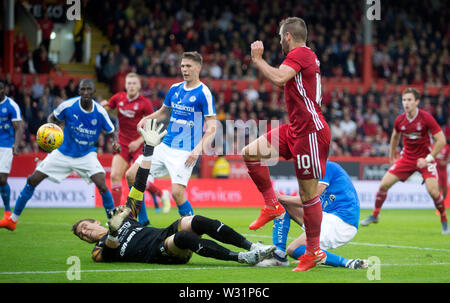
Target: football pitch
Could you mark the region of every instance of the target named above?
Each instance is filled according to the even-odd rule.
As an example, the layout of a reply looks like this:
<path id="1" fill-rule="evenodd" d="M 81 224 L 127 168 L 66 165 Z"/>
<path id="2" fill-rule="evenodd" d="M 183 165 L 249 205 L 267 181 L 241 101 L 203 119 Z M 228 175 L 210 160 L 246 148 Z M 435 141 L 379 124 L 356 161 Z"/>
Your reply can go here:
<path id="1" fill-rule="evenodd" d="M 380 266 L 375 265 L 368 270 L 354 270 L 325 266 L 321 266 L 308 272 L 291 272 L 296 265 L 291 261 L 290 267 L 274 268 L 260 268 L 236 263 L 206 258 L 194 254 L 189 263 L 184 265 L 170 265 L 127 263 L 94 263 L 90 255 L 93 246 L 78 239 L 71 231 L 72 225 L 80 219 L 93 218 L 105 222 L 106 217 L 103 209 L 56 209 L 28 208 L 24 212 L 15 231 L 0 230 L 0 283 L 163 283 L 381 283 L 450 283 L 450 235 L 442 235 L 438 216 L 434 210 L 382 210 L 379 223 L 368 227 L 361 227 L 355 238 L 345 246 L 332 251 L 347 258 L 379 258 Z M 197 208 L 196 214 L 218 219 L 232 227 L 252 241 L 259 241 L 270 245 L 272 228 L 270 223 L 258 231 L 249 231 L 248 226 L 257 216 L 260 210 L 249 208 L 240 209 L 208 208 Z M 169 214 L 156 214 L 153 209 L 148 209 L 152 225 L 158 227 L 166 227 L 178 218 L 177 210 L 173 208 Z M 288 244 L 302 232 L 299 226 L 291 222 Z M 361 210 L 361 219 L 369 215 L 369 210 Z M 226 246 L 239 251 L 240 249 Z"/>

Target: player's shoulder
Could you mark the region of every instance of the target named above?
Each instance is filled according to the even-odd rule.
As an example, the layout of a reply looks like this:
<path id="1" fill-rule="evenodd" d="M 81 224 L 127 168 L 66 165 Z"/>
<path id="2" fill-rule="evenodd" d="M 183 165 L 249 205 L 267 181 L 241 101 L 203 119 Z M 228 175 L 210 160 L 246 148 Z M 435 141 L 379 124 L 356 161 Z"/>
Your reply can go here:
<path id="1" fill-rule="evenodd" d="M 98 101 L 94 100 L 92 100 L 94 108 L 96 109 L 96 111 L 105 116 L 108 116 L 108 114 L 106 110 Z"/>
<path id="2" fill-rule="evenodd" d="M 15 109 L 19 109 L 19 106 L 18 105 L 13 98 L 9 97 L 6 97 L 4 102 L 0 104 L 3 104 L 8 107 Z"/>
<path id="3" fill-rule="evenodd" d="M 212 97 L 212 93 L 210 89 L 207 85 L 202 82 L 201 83 L 200 88 L 201 86 L 201 92 L 206 96 L 204 97 L 208 98 Z"/>
<path id="4" fill-rule="evenodd" d="M 182 82 L 179 82 L 172 84 L 170 88 L 168 89 L 170 90 L 179 89 L 183 87 L 185 82 L 184 81 L 180 81 Z"/>
<path id="5" fill-rule="evenodd" d="M 435 120 L 431 113 L 428 112 L 424 110 L 420 109 L 419 110 L 419 114 L 418 112 L 419 117 L 420 117 L 427 120 Z"/>
<path id="6" fill-rule="evenodd" d="M 68 108 L 73 106 L 79 101 L 81 97 L 79 96 L 71 98 L 70 98 L 63 101 L 59 106 L 60 109 L 62 110 L 66 108 Z"/>
<path id="7" fill-rule="evenodd" d="M 300 46 L 291 50 L 288 54 L 288 55 L 292 55 L 299 56 L 297 55 L 306 56 L 316 57 L 316 55 L 312 49 L 307 46 Z"/>

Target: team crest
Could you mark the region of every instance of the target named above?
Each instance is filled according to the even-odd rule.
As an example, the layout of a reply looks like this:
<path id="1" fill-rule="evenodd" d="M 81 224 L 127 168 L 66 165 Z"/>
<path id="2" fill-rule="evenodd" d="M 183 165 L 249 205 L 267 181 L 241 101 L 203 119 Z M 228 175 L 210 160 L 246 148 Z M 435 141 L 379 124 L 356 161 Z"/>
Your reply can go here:
<path id="1" fill-rule="evenodd" d="M 422 125 L 421 127 L 420 121 L 417 125 L 417 130 L 420 131 L 422 130 Z"/>
<path id="2" fill-rule="evenodd" d="M 92 125 L 96 125 L 97 124 L 97 120 L 95 119 L 94 119 L 91 121 Z"/>
<path id="3" fill-rule="evenodd" d="M 190 102 L 195 102 L 196 101 L 196 97 L 195 96 L 191 96 L 189 99 Z"/>
<path id="4" fill-rule="evenodd" d="M 405 126 L 402 126 L 401 129 L 402 130 L 404 131 L 406 129 Z"/>
<path id="5" fill-rule="evenodd" d="M 123 106 L 123 102 L 121 102 L 120 101 L 119 106 Z"/>
<path id="6" fill-rule="evenodd" d="M 2 110 L 3 113 L 6 113 L 7 111 L 6 107 L 5 109 L 4 107 Z"/>
<path id="7" fill-rule="evenodd" d="M 138 104 L 135 104 L 134 106 L 134 110 L 138 110 L 139 107 Z"/>

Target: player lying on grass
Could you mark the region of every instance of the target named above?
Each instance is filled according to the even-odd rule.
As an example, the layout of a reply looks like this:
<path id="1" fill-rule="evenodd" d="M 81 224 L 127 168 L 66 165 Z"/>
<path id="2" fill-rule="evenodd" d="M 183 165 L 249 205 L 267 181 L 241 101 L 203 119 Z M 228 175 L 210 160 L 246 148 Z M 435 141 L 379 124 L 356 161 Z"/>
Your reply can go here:
<path id="1" fill-rule="evenodd" d="M 352 240 L 357 233 L 360 210 L 360 203 L 355 189 L 350 178 L 343 168 L 335 162 L 327 161 L 325 177 L 319 180 L 319 185 L 318 189 L 323 210 L 323 217 L 321 225 L 320 242 L 320 246 L 327 256 L 325 264 L 330 266 L 343 267 L 354 269 L 360 269 L 367 268 L 367 261 L 359 259 L 347 259 L 329 252 L 328 250 L 337 248 L 346 244 Z M 262 267 L 271 266 L 288 266 L 289 262 L 286 257 L 285 253 L 287 238 L 290 226 L 290 218 L 303 227 L 303 208 L 301 200 L 299 196 L 278 195 L 278 199 L 283 205 L 288 212 L 283 219 L 278 219 L 274 220 L 273 231 L 273 244 L 277 247 L 271 259 L 267 259 L 257 265 Z M 303 233 L 289 245 L 286 251 L 288 255 L 296 259 L 300 257 L 304 254 L 306 246 L 306 234 Z"/>
<path id="2" fill-rule="evenodd" d="M 103 227 L 100 222 L 93 219 L 85 219 L 78 222 L 73 226 L 73 232 L 81 239 L 90 243 L 97 243 L 91 254 L 95 262 L 131 262 L 173 264 L 186 264 L 194 252 L 204 257 L 233 261 L 254 265 L 270 256 L 275 248 L 274 246 L 251 242 L 231 228 L 219 221 L 204 217 L 199 215 L 182 217 L 165 228 L 145 227 L 136 221 L 146 186 L 154 147 L 159 144 L 166 131 L 161 132 L 162 125 L 157 129 L 156 119 L 148 119 L 145 125 L 145 130 L 140 129 L 140 133 L 144 137 L 145 143 L 142 161 L 136 175 L 136 180 L 127 198 L 126 206 L 115 207 L 111 213 L 111 217 L 108 223 L 108 228 Z M 235 252 L 228 249 L 211 240 L 200 238 L 203 233 L 218 241 L 248 250 L 247 252 Z"/>

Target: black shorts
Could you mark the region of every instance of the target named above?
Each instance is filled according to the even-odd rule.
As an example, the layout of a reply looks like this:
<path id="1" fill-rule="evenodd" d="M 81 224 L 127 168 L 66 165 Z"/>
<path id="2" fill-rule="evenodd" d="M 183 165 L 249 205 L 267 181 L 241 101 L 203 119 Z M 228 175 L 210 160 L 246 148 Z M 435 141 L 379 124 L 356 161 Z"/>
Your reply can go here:
<path id="1" fill-rule="evenodd" d="M 189 254 L 185 257 L 174 256 L 169 253 L 165 244 L 166 239 L 171 236 L 175 234 L 176 232 L 181 231 L 180 220 L 182 219 L 179 219 L 166 228 L 159 231 L 155 237 L 150 247 L 148 263 L 169 264 L 186 264 L 189 260 L 192 254 Z"/>

